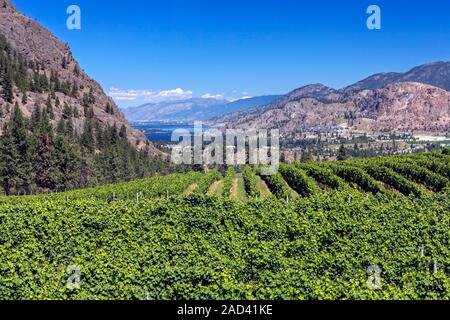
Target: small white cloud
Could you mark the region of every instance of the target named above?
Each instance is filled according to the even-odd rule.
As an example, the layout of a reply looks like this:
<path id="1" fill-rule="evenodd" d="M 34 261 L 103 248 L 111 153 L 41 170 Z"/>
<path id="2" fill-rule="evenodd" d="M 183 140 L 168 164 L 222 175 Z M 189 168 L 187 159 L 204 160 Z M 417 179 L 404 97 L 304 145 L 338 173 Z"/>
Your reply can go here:
<path id="1" fill-rule="evenodd" d="M 169 90 L 153 91 L 149 90 L 125 90 L 117 88 L 111 87 L 109 94 L 110 96 L 118 101 L 134 101 L 136 100 L 148 102 L 159 102 L 169 100 L 179 100 L 192 98 L 193 92 L 189 90 L 184 90 L 180 88 L 173 89 Z"/>
<path id="2" fill-rule="evenodd" d="M 203 95 L 202 98 L 207 99 L 213 99 L 220 100 L 224 100 L 225 98 L 223 94 L 215 94 L 215 95 L 213 94 L 207 93 Z"/>

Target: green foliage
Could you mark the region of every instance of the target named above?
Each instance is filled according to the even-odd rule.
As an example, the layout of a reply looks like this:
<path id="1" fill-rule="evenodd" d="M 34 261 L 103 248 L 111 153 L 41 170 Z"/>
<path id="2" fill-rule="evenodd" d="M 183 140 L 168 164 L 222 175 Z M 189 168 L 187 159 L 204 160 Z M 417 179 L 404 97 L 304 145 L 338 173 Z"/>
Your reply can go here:
<path id="1" fill-rule="evenodd" d="M 334 170 L 336 174 L 348 182 L 354 184 L 360 188 L 364 191 L 369 192 L 376 194 L 384 192 L 385 190 L 381 184 L 377 181 L 372 178 L 369 174 L 362 169 L 354 166 L 351 166 L 350 163 L 343 163 L 340 165 L 335 165 L 331 166 Z"/>
<path id="2" fill-rule="evenodd" d="M 398 159 L 390 159 L 385 161 L 385 165 L 391 168 L 395 171 L 416 182 L 424 185 L 431 189 L 432 191 L 439 192 L 441 191 L 449 185 L 449 180 L 442 176 L 425 168 L 414 162 L 396 158 Z"/>
<path id="3" fill-rule="evenodd" d="M 288 199 L 292 198 L 292 192 L 289 186 L 283 178 L 283 176 L 279 173 L 278 173 L 274 175 L 261 175 L 261 177 L 266 183 L 273 195 L 279 199 Z"/>
<path id="4" fill-rule="evenodd" d="M 227 170 L 227 171 L 223 180 L 223 197 L 226 198 L 230 198 L 231 196 L 231 191 L 233 184 L 235 172 L 234 167 L 229 167 Z"/>
<path id="5" fill-rule="evenodd" d="M 348 186 L 345 181 L 334 173 L 331 169 L 321 166 L 317 164 L 297 164 L 297 168 L 298 167 L 303 170 L 318 183 L 323 185 L 325 187 L 341 191 L 348 189 Z"/>
<path id="6" fill-rule="evenodd" d="M 206 195 L 210 187 L 214 182 L 218 181 L 223 178 L 221 174 L 218 170 L 214 169 L 209 171 L 200 178 L 198 182 L 197 187 L 194 192 L 195 194 L 200 195 Z"/>
<path id="7" fill-rule="evenodd" d="M 92 119 L 86 120 L 84 130 L 80 138 L 76 134 L 72 121 L 72 109 L 66 104 L 65 112 L 59 120 L 55 133 L 50 122 L 50 113 L 47 108 L 36 107 L 29 121 L 24 118 L 20 109 L 16 103 L 9 122 L 5 127 L 0 138 L 0 183 L 4 192 L 8 195 L 17 194 L 43 193 L 69 190 L 101 184 L 105 184 L 123 181 L 129 181 L 146 177 L 159 173 L 168 173 L 175 168 L 166 160 L 160 157 L 150 158 L 148 149 L 138 150 L 128 142 L 125 127 L 119 130 L 115 125 L 104 128 Z"/>
<path id="8" fill-rule="evenodd" d="M 407 196 L 411 195 L 418 196 L 422 196 L 424 193 L 422 189 L 414 183 L 387 167 L 381 166 L 373 166 L 369 165 L 365 167 L 365 168 L 368 173 L 377 180 L 382 182 L 394 188 L 398 191 Z"/>
<path id="9" fill-rule="evenodd" d="M 115 199 L 104 189 L 104 201 L 96 188 L 75 197 L 73 192 L 65 195 L 0 199 L 0 299 L 133 299 L 225 299 L 311 299 L 315 300 L 330 299 L 441 299 L 450 300 L 450 252 L 448 248 L 448 232 L 450 201 L 449 194 L 438 194 L 418 199 L 400 196 L 387 199 L 364 195 L 355 191 L 318 194 L 288 203 L 271 198 L 264 200 L 251 200 L 246 203 L 194 195 L 187 197 L 166 197 L 164 187 L 187 185 L 179 174 L 167 180 L 155 178 L 148 180 L 147 186 L 163 197 L 151 199 L 144 196 L 137 202 L 133 184 L 108 187 L 118 192 Z M 367 268 L 376 264 L 381 270 L 381 290 L 369 290 Z M 80 289 L 70 290 L 66 285 L 71 273 L 67 271 L 69 266 L 79 266 L 81 275 Z M 128 199 L 122 196 L 127 189 L 132 193 Z M 433 260 L 440 267 L 433 273 Z"/>
<path id="10" fill-rule="evenodd" d="M 319 192 L 319 189 L 316 184 L 314 180 L 306 174 L 306 172 L 294 166 L 289 166 L 282 164 L 280 166 L 280 172 L 281 174 L 289 185 L 293 189 L 301 196 L 306 197 L 313 195 L 315 193 Z"/>
<path id="11" fill-rule="evenodd" d="M 261 195 L 261 191 L 258 186 L 257 178 L 255 173 L 251 167 L 247 165 L 247 166 L 244 167 L 243 172 L 243 176 L 244 186 L 246 193 L 249 198 L 259 198 Z"/>

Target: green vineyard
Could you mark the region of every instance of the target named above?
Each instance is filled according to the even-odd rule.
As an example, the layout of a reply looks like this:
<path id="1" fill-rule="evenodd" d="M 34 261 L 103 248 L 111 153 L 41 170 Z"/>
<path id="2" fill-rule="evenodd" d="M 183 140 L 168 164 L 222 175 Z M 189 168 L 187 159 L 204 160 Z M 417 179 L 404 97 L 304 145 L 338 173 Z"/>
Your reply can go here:
<path id="1" fill-rule="evenodd" d="M 259 167 L 230 168 L 223 176 L 217 169 L 204 174 L 193 172 L 69 192 L 37 196 L 0 198 L 0 299 L 315 299 L 450 299 L 450 156 L 445 150 L 433 153 L 321 163 L 282 164 L 275 176 L 260 176 Z"/>

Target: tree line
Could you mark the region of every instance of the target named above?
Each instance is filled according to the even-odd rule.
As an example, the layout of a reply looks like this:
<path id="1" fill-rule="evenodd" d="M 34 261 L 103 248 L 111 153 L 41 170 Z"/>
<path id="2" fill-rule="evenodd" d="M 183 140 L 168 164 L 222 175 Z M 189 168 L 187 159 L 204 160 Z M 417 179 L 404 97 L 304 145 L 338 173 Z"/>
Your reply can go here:
<path id="1" fill-rule="evenodd" d="M 68 190 L 147 177 L 159 173 L 168 173 L 171 169 L 170 163 L 161 157 L 150 157 L 148 147 L 138 151 L 127 139 L 126 128 L 123 124 L 120 129 L 115 125 L 103 127 L 93 118 L 86 119 L 82 133 L 78 135 L 74 127 L 71 117 L 61 117 L 55 130 L 52 125 L 48 108 L 37 106 L 30 119 L 25 118 L 16 102 L 9 121 L 4 125 L 0 139 L 0 176 L 2 189 L 6 195 L 41 193 Z"/>

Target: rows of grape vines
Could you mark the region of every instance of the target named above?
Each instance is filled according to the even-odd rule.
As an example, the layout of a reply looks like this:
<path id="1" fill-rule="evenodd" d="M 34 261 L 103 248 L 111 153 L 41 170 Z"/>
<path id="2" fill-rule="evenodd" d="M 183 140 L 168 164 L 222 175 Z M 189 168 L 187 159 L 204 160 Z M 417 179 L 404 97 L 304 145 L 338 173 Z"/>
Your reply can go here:
<path id="1" fill-rule="evenodd" d="M 399 156 L 353 160 L 325 163 L 300 163 L 289 165 L 280 164 L 279 174 L 271 177 L 263 177 L 274 195 L 280 199 L 286 199 L 289 192 L 288 187 L 292 188 L 300 197 L 308 197 L 318 192 L 349 191 L 355 191 L 374 194 L 401 194 L 407 196 L 421 197 L 428 194 L 442 192 L 450 188 L 450 156 L 440 152 L 406 156 Z"/>
<path id="2" fill-rule="evenodd" d="M 229 169 L 223 176 L 218 170 L 210 170 L 206 173 L 193 172 L 58 194 L 24 197 L 0 197 L 0 299 L 371 299 L 450 299 L 450 156 L 441 151 L 435 153 L 323 163 L 300 163 L 280 166 L 279 174 L 264 177 L 256 167 Z M 234 200 L 229 194 L 236 190 L 236 182 L 247 195 Z M 371 270 L 380 270 L 376 275 L 367 273 Z M 220 184 L 224 188 L 212 190 Z"/>

